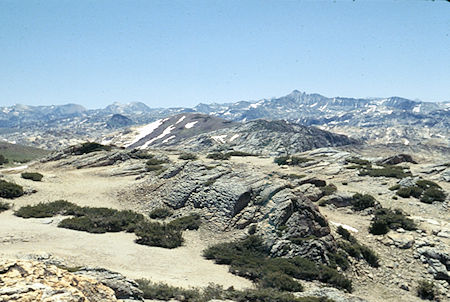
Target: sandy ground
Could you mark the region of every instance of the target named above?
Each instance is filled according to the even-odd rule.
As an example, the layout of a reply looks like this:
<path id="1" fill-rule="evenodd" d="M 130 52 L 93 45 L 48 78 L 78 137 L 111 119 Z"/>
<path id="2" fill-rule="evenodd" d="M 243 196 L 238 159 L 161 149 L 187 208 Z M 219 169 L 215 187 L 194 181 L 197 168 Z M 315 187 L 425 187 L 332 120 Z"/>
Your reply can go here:
<path id="1" fill-rule="evenodd" d="M 226 287 L 233 286 L 238 289 L 252 286 L 251 282 L 243 278 L 230 274 L 227 266 L 217 265 L 201 256 L 203 249 L 208 246 L 205 239 L 209 235 L 202 231 L 188 231 L 184 233 L 185 243 L 182 247 L 174 249 L 167 249 L 145 246 L 134 243 L 135 235 L 124 233 L 90 234 L 56 227 L 60 217 L 37 219 L 23 219 L 13 215 L 13 209 L 0 214 L 0 257 L 14 258 L 22 255 L 34 253 L 48 253 L 65 260 L 72 266 L 85 265 L 103 267 L 121 273 L 130 278 L 147 278 L 157 282 L 161 281 L 172 285 L 185 287 L 198 286 L 204 286 L 211 282 L 222 285 Z M 135 177 L 111 177 L 107 178 L 99 176 L 102 168 L 62 171 L 64 170 L 45 170 L 42 166 L 37 170 L 44 174 L 43 182 L 33 182 L 19 178 L 21 174 L 10 174 L 5 176 L 19 184 L 34 188 L 39 192 L 18 198 L 11 202 L 16 209 L 24 205 L 63 199 L 85 206 L 104 206 L 121 209 L 127 207 L 118 203 L 115 194 L 118 190 L 136 184 Z"/>

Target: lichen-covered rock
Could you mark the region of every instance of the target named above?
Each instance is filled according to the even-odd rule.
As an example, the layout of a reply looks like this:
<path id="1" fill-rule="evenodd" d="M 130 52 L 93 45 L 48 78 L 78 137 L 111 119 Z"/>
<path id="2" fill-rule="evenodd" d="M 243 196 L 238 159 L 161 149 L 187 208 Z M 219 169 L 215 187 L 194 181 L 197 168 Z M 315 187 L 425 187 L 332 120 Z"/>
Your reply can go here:
<path id="1" fill-rule="evenodd" d="M 90 301 L 94 302 L 111 301 L 117 301 L 113 290 L 98 281 L 84 276 L 80 276 L 58 268 L 52 265 L 47 265 L 41 262 L 26 260 L 0 260 L 0 301 L 8 301 L 31 302 L 35 301 L 50 302 L 75 302 Z"/>

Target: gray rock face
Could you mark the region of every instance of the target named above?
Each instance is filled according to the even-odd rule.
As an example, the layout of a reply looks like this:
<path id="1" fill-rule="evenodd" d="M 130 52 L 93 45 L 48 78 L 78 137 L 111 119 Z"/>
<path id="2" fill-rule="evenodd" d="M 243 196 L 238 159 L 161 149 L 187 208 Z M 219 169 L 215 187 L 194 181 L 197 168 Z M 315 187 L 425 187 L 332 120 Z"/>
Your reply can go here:
<path id="1" fill-rule="evenodd" d="M 298 297 L 318 297 L 330 299 L 335 302 L 367 302 L 367 300 L 348 294 L 345 293 L 334 288 L 326 287 L 322 287 L 324 288 L 315 288 L 307 290 L 304 292 L 294 294 Z"/>
<path id="2" fill-rule="evenodd" d="M 436 279 L 441 280 L 445 280 L 450 281 L 450 255 L 447 253 L 437 248 L 433 247 L 423 246 L 425 247 L 418 248 L 417 251 L 420 256 L 420 259 L 424 262 L 429 264 L 429 271 Z"/>
<path id="3" fill-rule="evenodd" d="M 405 162 L 416 164 L 417 162 L 414 161 L 411 155 L 407 154 L 399 154 L 383 159 L 378 163 L 384 165 L 382 164 L 394 165 Z"/>
<path id="4" fill-rule="evenodd" d="M 331 204 L 337 207 L 344 207 L 351 206 L 352 196 L 352 195 L 346 193 L 338 192 L 331 195 L 322 197 L 319 204 L 324 205 L 326 205 Z"/>
<path id="5" fill-rule="evenodd" d="M 118 273 L 102 268 L 96 268 L 84 267 L 75 273 L 76 275 L 80 275 L 92 278 L 100 282 L 106 286 L 114 290 L 116 298 L 120 299 L 124 299 L 138 301 L 143 301 L 143 292 L 138 288 L 138 284 L 134 281 L 126 278 L 122 275 Z"/>
<path id="6" fill-rule="evenodd" d="M 317 207 L 299 191 L 293 188 L 291 183 L 275 177 L 273 178 L 256 171 L 248 171 L 226 163 L 218 163 L 210 166 L 200 162 L 189 162 L 172 166 L 159 176 L 153 175 L 135 190 L 142 192 L 146 192 L 142 199 L 146 201 L 143 207 L 152 208 L 164 205 L 176 209 L 196 209 L 210 220 L 214 220 L 223 230 L 235 229 L 243 229 L 252 224 L 256 226 L 256 233 L 262 236 L 271 249 L 271 253 L 278 256 L 291 255 L 302 255 L 311 259 L 326 262 L 326 251 L 335 249 L 335 243 L 326 220 L 319 212 Z"/>

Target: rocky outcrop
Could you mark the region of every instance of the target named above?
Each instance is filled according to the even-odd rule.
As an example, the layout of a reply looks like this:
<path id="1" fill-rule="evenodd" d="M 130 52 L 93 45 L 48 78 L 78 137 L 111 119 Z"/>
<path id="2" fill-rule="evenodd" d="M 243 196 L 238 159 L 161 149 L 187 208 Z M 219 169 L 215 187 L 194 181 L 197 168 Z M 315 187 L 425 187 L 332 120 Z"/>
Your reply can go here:
<path id="1" fill-rule="evenodd" d="M 379 162 L 380 165 L 395 165 L 400 163 L 407 162 L 415 164 L 417 164 L 417 162 L 413 160 L 412 156 L 407 154 L 398 154 L 384 159 L 380 161 Z"/>
<path id="2" fill-rule="evenodd" d="M 315 205 L 298 190 L 293 183 L 252 170 L 245 169 L 229 163 L 217 162 L 210 164 L 196 161 L 172 165 L 162 173 L 158 175 L 153 174 L 133 191 L 124 193 L 142 201 L 142 209 L 150 210 L 157 207 L 163 206 L 186 211 L 196 211 L 200 213 L 221 230 L 246 229 L 251 225 L 258 235 L 262 236 L 274 255 L 279 256 L 291 255 L 289 256 L 301 255 L 322 262 L 327 262 L 326 252 L 335 248 L 328 224 Z"/>
<path id="3" fill-rule="evenodd" d="M 75 275 L 69 272 L 52 265 L 47 265 L 41 262 L 26 260 L 0 260 L 0 301 L 19 301 L 26 302 L 37 301 L 48 302 L 52 301 L 71 302 L 90 301 L 94 302 L 113 301 L 117 301 L 113 290 L 96 280 L 79 275 Z"/>
<path id="4" fill-rule="evenodd" d="M 417 253 L 423 263 L 427 263 L 429 266 L 429 271 L 436 279 L 441 280 L 445 280 L 450 282 L 450 255 L 439 248 L 427 246 L 424 246 L 417 249 Z"/>

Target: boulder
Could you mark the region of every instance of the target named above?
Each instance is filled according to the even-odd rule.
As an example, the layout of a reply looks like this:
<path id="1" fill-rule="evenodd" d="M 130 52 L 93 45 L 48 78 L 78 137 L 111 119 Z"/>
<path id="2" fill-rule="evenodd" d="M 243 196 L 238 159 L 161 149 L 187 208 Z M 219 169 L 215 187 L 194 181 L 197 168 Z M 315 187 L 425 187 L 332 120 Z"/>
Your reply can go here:
<path id="1" fill-rule="evenodd" d="M 417 164 L 417 162 L 413 160 L 411 155 L 405 154 L 398 154 L 384 159 L 378 162 L 379 164 L 384 165 L 395 165 L 400 163 L 407 162 L 415 164 Z"/>

